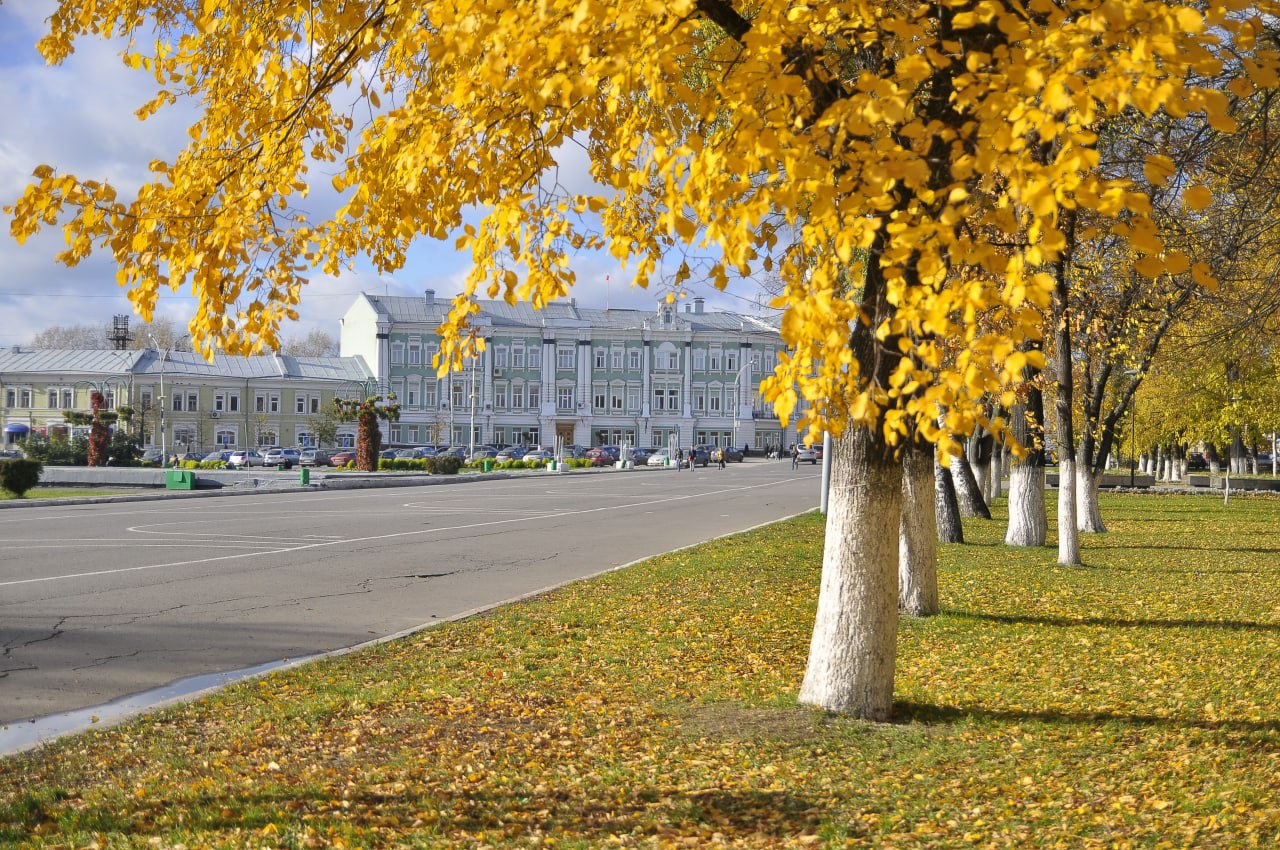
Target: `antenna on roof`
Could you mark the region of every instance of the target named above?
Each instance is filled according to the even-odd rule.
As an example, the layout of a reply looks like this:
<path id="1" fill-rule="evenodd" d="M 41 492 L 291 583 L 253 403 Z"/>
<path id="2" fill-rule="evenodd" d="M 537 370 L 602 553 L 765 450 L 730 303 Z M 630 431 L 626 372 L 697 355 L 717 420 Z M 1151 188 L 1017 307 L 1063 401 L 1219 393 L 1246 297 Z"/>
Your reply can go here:
<path id="1" fill-rule="evenodd" d="M 115 350 L 125 350 L 132 339 L 129 329 L 129 319 L 127 315 L 114 315 L 113 322 L 106 338 L 112 343 Z"/>

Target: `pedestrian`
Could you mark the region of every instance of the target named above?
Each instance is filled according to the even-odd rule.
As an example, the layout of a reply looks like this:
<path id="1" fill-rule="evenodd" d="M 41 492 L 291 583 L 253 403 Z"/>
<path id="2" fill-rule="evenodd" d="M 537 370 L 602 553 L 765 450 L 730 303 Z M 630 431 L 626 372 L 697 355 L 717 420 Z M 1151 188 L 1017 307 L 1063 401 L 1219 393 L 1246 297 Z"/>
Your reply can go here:
<path id="1" fill-rule="evenodd" d="M 684 464 L 684 453 L 683 448 L 678 448 L 677 453 L 677 469 L 683 468 Z"/>
<path id="2" fill-rule="evenodd" d="M 791 467 L 793 470 L 798 469 L 798 460 L 799 452 L 797 444 L 792 444 L 791 449 Z"/>
<path id="3" fill-rule="evenodd" d="M 725 455 L 723 449 L 717 448 L 715 451 L 715 460 L 717 461 L 719 469 L 725 469 L 726 467 Z"/>

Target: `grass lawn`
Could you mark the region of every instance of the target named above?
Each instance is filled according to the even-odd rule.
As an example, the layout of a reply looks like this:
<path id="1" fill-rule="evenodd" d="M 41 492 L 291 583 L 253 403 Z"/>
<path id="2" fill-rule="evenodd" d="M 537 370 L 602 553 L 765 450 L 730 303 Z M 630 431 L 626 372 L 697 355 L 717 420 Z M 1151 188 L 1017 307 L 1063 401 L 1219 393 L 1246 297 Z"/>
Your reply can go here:
<path id="1" fill-rule="evenodd" d="M 1016 550 L 1002 546 L 1004 519 L 966 523 L 969 545 L 942 548 L 942 616 L 901 624 L 895 723 L 867 724 L 796 707 L 819 575 L 821 522 L 811 516 L 666 557 L 522 604 L 361 653 L 239 685 L 211 699 L 53 745 L 35 754 L 0 761 L 0 844 L 48 848 L 685 846 L 1034 847 L 1270 847 L 1280 836 L 1280 500 L 1240 497 L 1228 508 L 1208 497 L 1104 496 L 1111 533 L 1085 539 L 1086 569 L 1058 568 L 1054 549 Z"/>
<path id="2" fill-rule="evenodd" d="M 64 487 L 36 487 L 26 492 L 22 499 L 39 499 L 64 498 L 119 495 L 131 491 L 116 489 L 112 490 L 96 489 L 76 489 Z M 8 500 L 20 498 L 9 491 L 0 488 L 0 500 Z"/>

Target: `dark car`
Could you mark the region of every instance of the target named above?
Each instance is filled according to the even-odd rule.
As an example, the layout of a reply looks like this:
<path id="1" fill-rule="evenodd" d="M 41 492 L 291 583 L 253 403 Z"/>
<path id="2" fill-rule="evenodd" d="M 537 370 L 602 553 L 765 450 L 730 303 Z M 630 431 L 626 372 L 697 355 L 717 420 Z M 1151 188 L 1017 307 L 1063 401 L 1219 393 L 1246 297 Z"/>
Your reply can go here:
<path id="1" fill-rule="evenodd" d="M 698 466 L 707 467 L 710 462 L 710 447 L 705 445 L 694 446 L 691 450 L 693 457 L 693 465 Z M 685 463 L 689 463 L 689 454 L 687 451 Z"/>
<path id="2" fill-rule="evenodd" d="M 330 455 L 326 451 L 318 449 L 306 449 L 301 452 L 299 463 L 302 466 L 329 466 L 331 463 Z"/>
<path id="3" fill-rule="evenodd" d="M 743 452 L 739 449 L 731 446 L 720 447 L 726 462 L 743 462 L 744 458 Z"/>

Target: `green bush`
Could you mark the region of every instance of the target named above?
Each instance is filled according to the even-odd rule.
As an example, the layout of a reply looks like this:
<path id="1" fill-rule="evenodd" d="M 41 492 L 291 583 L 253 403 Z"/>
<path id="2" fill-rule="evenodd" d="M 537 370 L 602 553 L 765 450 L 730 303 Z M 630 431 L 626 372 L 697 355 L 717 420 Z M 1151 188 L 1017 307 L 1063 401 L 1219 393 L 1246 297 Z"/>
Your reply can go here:
<path id="1" fill-rule="evenodd" d="M 37 460 L 25 459 L 0 459 L 0 488 L 9 492 L 20 498 L 29 490 L 38 484 L 43 468 L 43 464 Z"/>
<path id="2" fill-rule="evenodd" d="M 197 463 L 195 468 L 204 469 L 226 469 L 226 463 L 220 460 L 216 461 L 206 461 L 208 460 Z M 185 462 L 184 467 L 188 465 Z"/>
<path id="3" fill-rule="evenodd" d="M 463 465 L 461 460 L 453 455 L 443 455 L 425 459 L 426 469 L 432 474 L 439 474 L 446 475 L 457 474 Z"/>
<path id="4" fill-rule="evenodd" d="M 27 458 L 48 465 L 61 465 L 84 466 L 88 464 L 88 440 L 84 437 L 76 437 L 69 440 L 59 435 L 51 437 L 39 434 L 33 434 L 17 444 L 22 448 Z"/>

